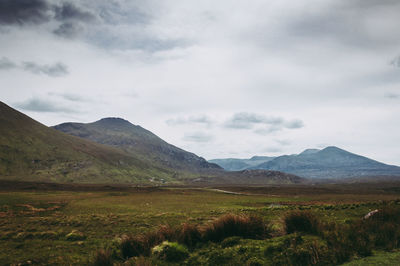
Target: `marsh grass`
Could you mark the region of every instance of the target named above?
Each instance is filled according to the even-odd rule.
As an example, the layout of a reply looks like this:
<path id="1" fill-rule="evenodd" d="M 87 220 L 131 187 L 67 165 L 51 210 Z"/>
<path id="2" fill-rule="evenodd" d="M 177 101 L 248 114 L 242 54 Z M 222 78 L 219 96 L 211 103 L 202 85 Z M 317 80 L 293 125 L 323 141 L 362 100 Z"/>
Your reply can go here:
<path id="1" fill-rule="evenodd" d="M 284 227 L 286 233 L 290 234 L 296 232 L 300 232 L 312 234 L 318 234 L 321 230 L 321 223 L 320 221 L 315 214 L 310 211 L 294 211 L 287 214 L 283 217 Z"/>
<path id="2" fill-rule="evenodd" d="M 112 254 L 111 250 L 107 249 L 99 249 L 96 253 L 94 258 L 93 265 L 94 266 L 111 266 L 113 265 L 113 261 Z"/>

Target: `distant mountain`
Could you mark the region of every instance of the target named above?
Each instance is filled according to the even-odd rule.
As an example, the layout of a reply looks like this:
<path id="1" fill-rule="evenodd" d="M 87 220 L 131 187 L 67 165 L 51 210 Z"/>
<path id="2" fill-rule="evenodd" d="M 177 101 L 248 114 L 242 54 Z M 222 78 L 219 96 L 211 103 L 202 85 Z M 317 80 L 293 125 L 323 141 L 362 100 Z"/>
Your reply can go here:
<path id="1" fill-rule="evenodd" d="M 400 167 L 396 166 L 388 165 L 379 162 L 344 150 L 333 146 L 321 150 L 313 149 L 306 150 L 298 155 L 286 155 L 277 157 L 272 160 L 260 164 L 256 166 L 251 167 L 251 169 L 260 169 L 281 171 L 297 175 L 301 177 L 314 178 L 337 178 L 388 175 L 393 176 L 400 175 Z"/>
<path id="2" fill-rule="evenodd" d="M 118 118 L 105 118 L 92 123 L 65 123 L 52 127 L 55 129 L 71 135 L 83 138 L 88 140 L 122 149 L 128 153 L 152 165 L 178 172 L 184 172 L 188 174 L 195 173 L 209 173 L 222 170 L 222 168 L 216 164 L 207 162 L 205 159 L 170 144 L 166 142 L 151 132 L 137 125 L 134 125 L 124 119 Z"/>
<path id="3" fill-rule="evenodd" d="M 260 156 L 253 156 L 252 158 L 248 159 L 239 159 L 233 158 L 219 159 L 215 159 L 209 160 L 209 162 L 214 163 L 220 166 L 226 170 L 229 171 L 238 171 L 246 169 L 269 161 L 275 158 L 276 157 Z"/>
<path id="4" fill-rule="evenodd" d="M 167 169 L 152 165 L 141 159 L 119 149 L 71 136 L 45 126 L 1 102 L 0 103 L 0 179 L 31 181 L 70 182 L 89 183 L 149 183 L 149 179 L 155 176 L 171 180 L 172 172 Z"/>

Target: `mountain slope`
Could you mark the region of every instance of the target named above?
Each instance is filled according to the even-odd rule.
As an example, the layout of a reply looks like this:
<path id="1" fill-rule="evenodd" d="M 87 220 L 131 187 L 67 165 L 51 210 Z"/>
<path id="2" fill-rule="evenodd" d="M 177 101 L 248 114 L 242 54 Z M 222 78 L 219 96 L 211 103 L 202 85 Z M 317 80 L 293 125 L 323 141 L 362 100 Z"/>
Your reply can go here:
<path id="1" fill-rule="evenodd" d="M 176 171 L 182 171 L 188 173 L 199 173 L 217 171 L 222 169 L 218 165 L 208 162 L 204 159 L 186 151 L 169 144 L 151 132 L 139 126 L 134 125 L 127 121 L 120 118 L 105 118 L 95 122 L 86 124 L 82 123 L 65 123 L 55 126 L 54 129 L 58 130 L 71 135 L 87 139 L 99 143 L 108 145 L 119 148 L 150 164 Z"/>
<path id="2" fill-rule="evenodd" d="M 280 156 L 272 160 L 253 167 L 250 169 L 264 169 L 281 171 L 294 174 L 302 177 L 317 178 L 338 178 L 363 176 L 386 175 L 400 175 L 400 167 L 384 164 L 368 158 L 348 152 L 339 148 L 331 146 L 321 150 L 307 150 L 297 155 L 288 155 Z"/>
<path id="3" fill-rule="evenodd" d="M 88 182 L 92 183 L 107 182 L 115 183 L 122 182 L 144 182 L 154 175 L 168 178 L 172 173 L 164 169 L 155 167 L 121 150 L 71 136 L 47 127 L 23 114 L 0 102 L 0 178 L 4 179 L 65 182 Z"/>
<path id="4" fill-rule="evenodd" d="M 219 159 L 215 159 L 209 160 L 209 162 L 214 163 L 220 166 L 226 170 L 229 171 L 238 171 L 246 169 L 274 159 L 276 157 L 258 156 L 253 156 L 252 158 L 248 159 L 239 159 L 233 158 Z"/>

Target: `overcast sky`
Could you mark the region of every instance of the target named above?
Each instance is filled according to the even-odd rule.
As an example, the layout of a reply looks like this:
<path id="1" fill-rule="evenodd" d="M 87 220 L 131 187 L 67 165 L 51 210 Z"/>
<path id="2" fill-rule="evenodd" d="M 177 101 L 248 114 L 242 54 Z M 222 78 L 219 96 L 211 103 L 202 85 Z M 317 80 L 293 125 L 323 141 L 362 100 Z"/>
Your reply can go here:
<path id="1" fill-rule="evenodd" d="M 126 1 L 120 0 L 55 1 L 46 0 L 0 0 L 0 100 L 48 126 L 70 121 L 81 122 L 92 122 L 104 117 L 121 117 L 150 130 L 168 142 L 209 159 L 229 157 L 245 158 L 255 155 L 276 155 L 298 153 L 307 148 L 321 148 L 332 145 L 387 163 L 400 165 L 400 1 L 394 0 L 253 0 L 201 0 Z"/>

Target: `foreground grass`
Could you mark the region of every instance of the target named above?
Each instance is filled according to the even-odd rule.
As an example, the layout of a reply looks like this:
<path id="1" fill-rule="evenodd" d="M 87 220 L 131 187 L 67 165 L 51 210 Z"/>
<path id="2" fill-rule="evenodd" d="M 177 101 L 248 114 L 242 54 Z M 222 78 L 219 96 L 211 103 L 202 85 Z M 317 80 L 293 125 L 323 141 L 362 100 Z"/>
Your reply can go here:
<path id="1" fill-rule="evenodd" d="M 379 252 L 375 252 L 372 256 L 363 258 L 357 259 L 345 264 L 342 265 L 345 266 L 355 266 L 374 265 L 380 265 L 384 266 L 389 265 L 399 265 L 400 263 L 400 251 L 391 252 L 377 251 Z"/>
<path id="2" fill-rule="evenodd" d="M 123 235 L 133 235 L 154 230 L 161 224 L 177 226 L 183 223 L 205 224 L 226 213 L 247 214 L 255 214 L 270 222 L 274 230 L 278 232 L 284 229 L 280 217 L 288 211 L 310 209 L 317 213 L 323 221 L 333 221 L 344 224 L 354 219 L 358 219 L 368 212 L 377 208 L 382 204 L 381 200 L 397 199 L 399 195 L 395 193 L 380 193 L 373 191 L 366 194 L 344 193 L 330 193 L 318 194 L 298 191 L 295 195 L 280 193 L 260 193 L 254 195 L 228 194 L 215 191 L 196 189 L 162 189 L 148 190 L 144 189 L 139 191 L 89 192 L 57 191 L 27 192 L 0 192 L 0 265 L 6 265 L 31 262 L 45 265 L 88 264 L 92 261 L 95 251 L 102 247 L 106 248 L 111 245 Z M 219 249 L 224 252 L 210 256 L 221 264 L 228 258 L 238 254 L 244 254 L 237 258 L 243 262 L 252 259 L 254 263 L 262 257 L 261 263 L 268 263 L 268 256 L 263 255 L 267 245 L 282 245 L 290 235 L 266 241 L 260 240 L 232 240 L 232 243 L 206 245 L 194 251 L 191 258 L 193 265 L 204 262 L 210 258 L 209 253 Z M 314 242 L 314 238 L 304 235 L 305 243 Z"/>

